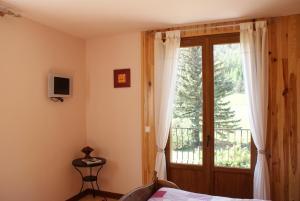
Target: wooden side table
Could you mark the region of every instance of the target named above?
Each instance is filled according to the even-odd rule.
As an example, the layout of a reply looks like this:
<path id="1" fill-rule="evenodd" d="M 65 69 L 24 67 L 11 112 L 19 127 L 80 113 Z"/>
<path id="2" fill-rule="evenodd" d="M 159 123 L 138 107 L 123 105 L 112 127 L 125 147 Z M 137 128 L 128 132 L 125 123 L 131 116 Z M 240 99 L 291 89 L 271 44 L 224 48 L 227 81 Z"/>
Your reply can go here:
<path id="1" fill-rule="evenodd" d="M 84 183 L 86 182 L 91 184 L 92 188 L 93 195 L 95 198 L 96 192 L 96 190 L 100 191 L 100 188 L 98 182 L 98 176 L 100 171 L 106 163 L 106 159 L 105 158 L 97 157 L 93 157 L 101 160 L 101 162 L 92 164 L 89 164 L 89 165 L 82 161 L 83 158 L 74 159 L 72 162 L 72 164 L 74 167 L 79 173 L 80 174 L 82 179 L 82 183 L 81 188 L 79 193 L 81 193 L 83 191 Z M 88 168 L 89 170 L 89 175 L 87 175 L 85 176 L 81 170 L 81 169 L 85 169 Z M 97 168 L 97 170 L 96 175 L 93 175 L 93 168 Z M 96 183 L 97 189 L 95 188 L 94 187 L 94 182 Z M 108 200 L 106 199 L 108 198 L 104 197 L 105 200 Z"/>

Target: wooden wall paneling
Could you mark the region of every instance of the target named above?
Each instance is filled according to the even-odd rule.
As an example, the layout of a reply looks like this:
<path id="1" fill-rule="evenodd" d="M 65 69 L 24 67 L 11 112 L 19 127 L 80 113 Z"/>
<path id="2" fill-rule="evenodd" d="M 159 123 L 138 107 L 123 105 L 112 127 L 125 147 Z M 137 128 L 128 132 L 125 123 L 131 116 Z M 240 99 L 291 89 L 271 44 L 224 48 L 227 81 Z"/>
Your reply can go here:
<path id="1" fill-rule="evenodd" d="M 277 33 L 276 35 L 277 30 L 276 21 L 272 18 L 269 22 L 268 32 L 269 38 L 268 36 L 269 42 L 269 98 L 268 103 L 269 101 L 268 108 L 268 130 L 266 148 L 270 154 L 272 158 L 268 158 L 269 170 L 271 181 L 270 179 L 271 187 L 271 196 L 278 192 L 275 190 L 279 188 L 278 185 L 280 182 L 280 162 L 278 142 L 278 128 L 277 124 L 278 120 L 277 117 L 278 111 L 276 95 L 277 83 L 277 74 L 278 68 L 277 64 L 278 62 L 277 43 L 273 41 L 277 41 Z M 275 146 L 278 149 L 274 149 Z M 277 198 L 280 195 L 276 195 Z"/>
<path id="2" fill-rule="evenodd" d="M 270 45 L 272 54 L 272 60 L 270 68 L 273 73 L 270 74 L 270 80 L 274 81 L 270 83 L 271 89 L 270 104 L 274 111 L 273 111 L 271 125 L 272 129 L 271 136 L 272 145 L 271 150 L 272 162 L 270 165 L 272 172 L 271 178 L 272 200 L 277 201 L 275 200 L 281 201 L 286 199 L 284 189 L 288 190 L 288 177 L 289 176 L 285 177 L 285 162 L 286 164 L 285 158 L 287 158 L 288 152 L 284 152 L 285 147 L 287 146 L 284 140 L 284 136 L 285 112 L 283 93 L 285 88 L 284 83 L 284 71 L 287 75 L 287 66 L 283 67 L 284 63 L 287 59 L 287 18 L 274 18 L 269 27 L 275 31 L 271 33 L 271 38 L 273 38 Z"/>
<path id="3" fill-rule="evenodd" d="M 143 32 L 142 35 L 142 88 L 142 132 L 141 130 L 142 136 L 142 155 L 143 183 L 146 184 L 152 182 L 153 172 L 155 167 L 156 147 L 155 135 L 154 124 L 154 87 L 153 83 L 154 75 L 154 34 L 150 32 Z M 150 126 L 150 132 L 148 133 L 145 132 L 145 127 Z"/>
<path id="4" fill-rule="evenodd" d="M 289 190 L 289 137 L 288 139 L 289 134 L 290 110 L 288 103 L 289 101 L 288 92 L 289 94 L 288 83 L 288 76 L 289 78 L 288 69 L 288 62 L 287 58 L 282 60 L 283 65 L 282 66 L 283 72 L 282 77 L 283 75 L 283 80 L 284 88 L 282 94 L 284 98 L 284 116 L 283 123 L 284 121 L 283 134 L 283 159 L 284 181 L 283 185 L 284 185 L 283 191 L 285 200 L 288 200 Z"/>
<path id="5" fill-rule="evenodd" d="M 299 162 L 299 155 L 297 146 L 299 146 L 299 138 L 297 122 L 297 113 L 298 109 L 297 96 L 297 78 L 299 75 L 298 65 L 298 61 L 300 57 L 300 27 L 299 29 L 300 23 L 300 15 L 295 16 L 289 16 L 288 19 L 288 64 L 290 72 L 289 77 L 288 110 L 289 108 L 289 135 L 285 136 L 289 139 L 289 184 L 290 187 L 289 190 L 289 200 L 294 200 L 292 201 L 300 200 L 299 192 L 300 190 L 300 176 L 298 164 Z"/>
<path id="6" fill-rule="evenodd" d="M 269 22 L 269 28 L 270 66 L 269 105 L 268 146 L 268 150 L 271 154 L 271 159 L 268 160 L 270 172 L 271 189 L 272 201 L 300 201 L 300 188 L 299 157 L 300 137 L 298 131 L 300 122 L 297 116 L 299 109 L 297 94 L 299 94 L 299 82 L 297 78 L 300 74 L 300 67 L 298 61 L 300 57 L 300 15 L 292 15 L 294 16 L 272 18 Z"/>
<path id="7" fill-rule="evenodd" d="M 289 198 L 289 185 L 290 187 L 289 180 L 289 138 L 288 140 L 289 132 L 289 113 L 290 113 L 288 105 L 288 80 L 289 75 L 288 56 L 288 17 L 282 17 L 280 21 L 281 25 L 281 45 L 281 51 L 282 57 L 280 61 L 282 64 L 282 72 L 280 76 L 283 84 L 283 87 L 279 90 L 278 91 L 282 95 L 281 99 L 283 99 L 283 104 L 282 109 L 283 111 L 282 116 L 282 120 L 283 124 L 281 136 L 283 148 L 282 153 L 283 151 L 283 159 L 282 157 L 283 164 L 281 168 L 282 168 L 283 172 L 283 187 L 282 191 L 284 200 L 288 200 Z"/>
<path id="8" fill-rule="evenodd" d="M 283 183 L 283 170 L 282 166 L 284 163 L 282 160 L 283 156 L 282 137 L 282 129 L 283 121 L 284 117 L 282 116 L 283 100 L 281 95 L 283 87 L 282 70 L 282 57 L 281 38 L 282 26 L 281 19 L 276 18 L 270 20 L 269 27 L 269 36 L 270 40 L 269 46 L 271 54 L 269 63 L 270 67 L 270 75 L 269 82 L 270 80 L 269 112 L 271 112 L 270 116 L 271 116 L 269 137 L 268 137 L 270 145 L 270 152 L 272 157 L 269 161 L 270 176 L 271 190 L 272 200 L 283 200 L 283 189 L 281 184 Z"/>

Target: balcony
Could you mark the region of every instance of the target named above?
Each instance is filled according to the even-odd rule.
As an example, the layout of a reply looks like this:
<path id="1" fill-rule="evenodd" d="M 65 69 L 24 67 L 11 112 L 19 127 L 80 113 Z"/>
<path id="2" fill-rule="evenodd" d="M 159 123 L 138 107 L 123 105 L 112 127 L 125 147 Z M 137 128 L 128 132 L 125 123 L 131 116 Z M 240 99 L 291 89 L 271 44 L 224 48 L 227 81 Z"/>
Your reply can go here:
<path id="1" fill-rule="evenodd" d="M 215 166 L 221 167 L 244 168 L 250 168 L 251 150 L 251 133 L 249 129 L 234 129 L 218 128 L 215 129 L 214 156 L 214 162 Z M 171 162 L 174 163 L 196 165 L 203 165 L 203 149 L 202 132 L 202 128 L 171 128 Z"/>

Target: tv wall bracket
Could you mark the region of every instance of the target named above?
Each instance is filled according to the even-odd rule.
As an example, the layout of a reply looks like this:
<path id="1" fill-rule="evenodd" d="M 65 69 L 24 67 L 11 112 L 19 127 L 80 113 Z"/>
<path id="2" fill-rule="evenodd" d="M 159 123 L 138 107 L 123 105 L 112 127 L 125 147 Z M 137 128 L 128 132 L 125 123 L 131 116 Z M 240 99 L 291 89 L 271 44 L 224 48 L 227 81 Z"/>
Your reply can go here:
<path id="1" fill-rule="evenodd" d="M 55 102 L 60 102 L 58 101 L 63 102 L 64 102 L 64 99 L 61 97 L 51 97 L 50 99 Z"/>

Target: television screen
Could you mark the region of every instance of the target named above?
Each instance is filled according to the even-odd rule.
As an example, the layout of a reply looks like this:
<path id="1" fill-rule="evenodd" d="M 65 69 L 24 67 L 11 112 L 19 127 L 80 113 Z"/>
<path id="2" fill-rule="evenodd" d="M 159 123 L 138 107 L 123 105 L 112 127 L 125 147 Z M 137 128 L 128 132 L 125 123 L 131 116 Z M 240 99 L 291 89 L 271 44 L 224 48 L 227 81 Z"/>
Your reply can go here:
<path id="1" fill-rule="evenodd" d="M 69 95 L 70 87 L 70 79 L 62 77 L 54 77 L 54 94 L 56 94 Z"/>
<path id="2" fill-rule="evenodd" d="M 55 74 L 52 73 L 48 75 L 48 97 L 67 97 L 71 95 L 72 93 L 72 76 L 67 75 Z"/>

